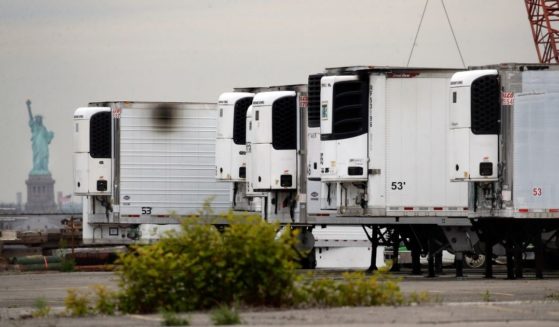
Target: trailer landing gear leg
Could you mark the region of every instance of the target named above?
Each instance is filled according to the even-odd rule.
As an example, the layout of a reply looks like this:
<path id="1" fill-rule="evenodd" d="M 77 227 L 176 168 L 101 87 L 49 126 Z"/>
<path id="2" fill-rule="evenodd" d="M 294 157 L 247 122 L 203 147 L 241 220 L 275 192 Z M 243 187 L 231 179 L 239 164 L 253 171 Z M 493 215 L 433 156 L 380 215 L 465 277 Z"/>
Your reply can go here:
<path id="1" fill-rule="evenodd" d="M 485 268 L 485 278 L 489 278 L 487 279 L 493 278 L 492 260 L 493 256 L 493 244 L 491 241 L 487 240 L 485 243 L 485 253 L 486 257 Z"/>
<path id="2" fill-rule="evenodd" d="M 438 274 L 443 274 L 443 254 L 442 250 L 435 254 L 435 273 Z"/>
<path id="3" fill-rule="evenodd" d="M 463 253 L 461 252 L 456 252 L 455 255 L 456 278 L 462 278 L 463 276 Z"/>
<path id="4" fill-rule="evenodd" d="M 372 234 L 370 239 L 371 243 L 371 259 L 370 266 L 367 271 L 372 272 L 378 270 L 376 263 L 377 254 L 378 242 L 377 233 L 378 235 L 378 226 L 373 225 L 371 228 L 371 234 Z"/>
<path id="5" fill-rule="evenodd" d="M 436 277 L 435 272 L 435 255 L 433 252 L 432 246 L 432 242 L 430 239 L 428 242 L 428 277 L 431 278 Z"/>
<path id="6" fill-rule="evenodd" d="M 399 252 L 400 240 L 399 235 L 397 231 L 394 231 L 393 235 L 392 236 L 392 247 L 393 251 L 392 262 L 392 266 L 390 270 L 392 272 L 398 272 L 400 271 L 399 260 Z"/>
<path id="7" fill-rule="evenodd" d="M 514 253 L 515 259 L 514 261 L 515 265 L 515 272 L 516 278 L 523 278 L 523 262 L 522 258 L 523 254 L 523 249 L 522 242 L 519 242 L 515 244 L 515 249 Z"/>
<path id="8" fill-rule="evenodd" d="M 420 260 L 420 249 L 418 245 L 414 245 L 411 249 L 412 269 L 412 275 L 420 275 L 422 274 Z"/>
<path id="9" fill-rule="evenodd" d="M 515 279 L 514 268 L 514 262 L 513 251 L 512 246 L 508 240 L 505 248 L 506 252 L 506 257 L 507 275 L 507 279 Z"/>
<path id="10" fill-rule="evenodd" d="M 539 232 L 535 240 L 535 260 L 536 278 L 541 279 L 543 278 L 544 262 L 545 262 L 544 257 L 544 249 L 542 240 L 541 235 Z"/>

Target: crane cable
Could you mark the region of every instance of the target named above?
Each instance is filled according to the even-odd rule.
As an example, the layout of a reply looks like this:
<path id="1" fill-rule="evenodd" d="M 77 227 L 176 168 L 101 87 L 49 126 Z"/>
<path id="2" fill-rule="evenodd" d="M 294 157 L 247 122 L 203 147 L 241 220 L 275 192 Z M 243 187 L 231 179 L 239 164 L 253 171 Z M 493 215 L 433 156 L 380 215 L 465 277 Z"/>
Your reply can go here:
<path id="1" fill-rule="evenodd" d="M 409 67 L 409 63 L 410 63 L 413 52 L 415 48 L 417 38 L 419 34 L 420 30 L 426 11 L 429 1 L 430 0 L 426 0 L 425 4 L 421 17 L 412 45 L 412 46 L 408 59 L 406 66 L 407 67 Z"/>
<path id="2" fill-rule="evenodd" d="M 460 59 L 464 68 L 466 67 L 461 50 L 459 45 L 450 19 L 445 5 L 444 0 L 440 0 L 446 17 L 456 46 L 460 57 Z M 410 62 L 415 48 L 417 39 L 423 22 L 426 11 L 428 6 L 429 0 L 426 0 L 418 27 L 416 32 L 410 53 L 407 62 L 406 67 L 409 67 Z"/>
<path id="3" fill-rule="evenodd" d="M 453 27 L 448 14 L 447 11 L 446 7 L 444 3 L 444 0 L 441 0 L 441 3 L 445 13 L 451 32 L 460 57 L 463 67 L 466 68 L 465 62 L 462 55 L 461 50 L 458 43 L 457 39 L 455 35 Z"/>

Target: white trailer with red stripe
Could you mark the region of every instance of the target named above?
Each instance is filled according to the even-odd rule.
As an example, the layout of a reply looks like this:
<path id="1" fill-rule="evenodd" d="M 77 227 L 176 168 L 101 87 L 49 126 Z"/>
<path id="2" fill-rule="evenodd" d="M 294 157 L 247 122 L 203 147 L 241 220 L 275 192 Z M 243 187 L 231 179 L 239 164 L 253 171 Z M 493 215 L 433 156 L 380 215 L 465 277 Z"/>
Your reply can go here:
<path id="1" fill-rule="evenodd" d="M 532 64 L 503 64 L 475 68 L 454 74 L 450 84 L 451 102 L 451 117 L 449 131 L 452 150 L 448 161 L 451 181 L 470 185 L 470 217 L 485 245 L 485 253 L 491 257 L 494 244 L 503 244 L 506 250 L 509 278 L 522 277 L 522 254 L 529 245 L 535 247 L 537 275 L 541 277 L 544 263 L 543 254 L 546 246 L 558 244 L 557 233 L 559 229 L 559 175 L 556 168 L 559 157 L 559 71 L 558 65 Z M 486 275 L 491 275 L 491 267 L 487 266 Z"/>
<path id="2" fill-rule="evenodd" d="M 418 69 L 376 68 L 359 70 L 345 69 L 333 70 L 321 78 L 320 118 L 321 134 L 321 176 L 324 187 L 323 202 L 325 207 L 334 206 L 340 216 L 389 216 L 438 217 L 467 216 L 468 206 L 467 185 L 451 183 L 445 173 L 448 147 L 447 134 L 447 124 L 449 113 L 449 96 L 448 87 L 450 79 L 455 70 L 433 69 Z"/>
<path id="3" fill-rule="evenodd" d="M 167 230 L 179 228 L 180 219 L 199 213 L 206 201 L 210 201 L 215 214 L 227 211 L 231 206 L 230 185 L 215 181 L 216 107 L 215 103 L 162 103 L 140 102 L 104 102 L 100 103 L 90 103 L 88 107 L 78 108 L 74 114 L 74 194 L 83 196 L 83 242 L 94 244 L 124 244 L 158 239 Z"/>
<path id="4" fill-rule="evenodd" d="M 277 90 L 262 90 L 256 93 L 249 109 L 249 103 L 244 103 L 245 110 L 251 118 L 246 125 L 247 153 L 259 159 L 246 161 L 247 180 L 236 190 L 252 189 L 261 192 L 263 218 L 301 226 L 303 234 L 310 235 L 308 226 L 325 225 L 356 225 L 372 229 L 373 250 L 371 256 L 376 257 L 376 244 L 391 245 L 403 239 L 413 244 L 415 263 L 419 266 L 419 254 L 433 246 L 428 240 L 442 239 L 439 244 L 448 244 L 451 235 L 455 240 L 454 248 L 460 251 L 472 251 L 472 243 L 478 243 L 475 233 L 466 241 L 471 224 L 468 218 L 468 186 L 460 183 L 451 183 L 446 173 L 447 145 L 447 124 L 449 112 L 449 81 L 455 69 L 418 69 L 383 67 L 352 67 L 328 70 L 324 73 L 309 76 L 308 90 L 300 87 L 295 92 L 288 87 Z M 219 104 L 231 103 L 220 116 L 218 129 L 233 130 L 243 118 L 235 119 L 239 99 L 248 96 L 241 92 L 221 94 Z M 217 153 L 217 180 L 236 182 L 226 168 L 238 161 Z M 291 108 L 282 104 L 291 98 Z M 441 226 L 445 227 L 446 233 L 441 232 Z M 430 251 L 434 255 L 442 251 Z M 259 146 L 266 150 L 259 152 Z"/>
<path id="5" fill-rule="evenodd" d="M 363 66 L 326 69 L 324 73 L 308 76 L 308 106 L 298 106 L 302 114 L 298 130 L 294 132 L 298 137 L 296 160 L 307 165 L 297 173 L 296 186 L 288 202 L 297 209 L 289 215 L 273 215 L 267 209 L 263 215 L 285 223 L 295 223 L 303 226 L 330 225 L 360 225 L 371 230 L 370 239 L 374 245 L 391 245 L 395 250 L 402 241 L 411 249 L 414 272 L 419 272 L 419 253 L 429 254 L 429 273 L 434 276 L 434 259 L 446 249 L 456 252 L 459 266 L 463 252 L 484 252 L 491 257 L 494 248 L 505 248 L 509 258 L 509 277 L 521 276 L 521 254 L 530 244 L 537 247 L 541 264 L 542 235 L 548 235 L 547 240 L 556 240 L 559 219 L 559 174 L 555 173 L 554 164 L 559 157 L 559 148 L 554 144 L 559 137 L 556 127 L 559 123 L 559 91 L 559 72 L 556 66 L 508 64 L 468 69 L 441 69 Z M 246 162 L 247 171 L 255 170 L 251 178 L 258 178 L 258 171 L 270 169 L 279 162 L 260 155 L 258 162 Z M 264 203 L 285 208 L 285 203 L 270 186 L 260 191 L 272 190 Z M 282 175 L 274 178 L 280 189 L 285 187 Z M 487 260 L 487 276 L 491 275 L 491 260 Z M 257 93 L 254 98 L 264 98 L 271 94 Z M 518 267 L 515 274 L 510 273 L 513 263 Z M 270 126 L 282 127 L 271 118 Z M 253 110 L 264 102 L 251 105 Z"/>
<path id="6" fill-rule="evenodd" d="M 321 182 L 321 210 L 332 210 L 335 214 L 327 217 L 309 213 L 308 221 L 317 224 L 359 224 L 371 230 L 369 237 L 373 244 L 372 257 L 376 256 L 375 245 L 389 245 L 397 252 L 401 240 L 411 249 L 414 272 L 420 272 L 419 253 L 430 254 L 430 274 L 434 276 L 434 263 L 436 255 L 440 258 L 443 249 L 448 248 L 460 253 L 473 252 L 479 240 L 469 221 L 468 184 L 450 182 L 447 172 L 449 151 L 448 123 L 450 112 L 449 84 L 452 76 L 460 70 L 450 69 L 357 66 L 326 69 L 324 73 L 309 76 L 309 95 L 316 89 L 319 96 L 309 99 L 308 116 L 315 118 L 320 129 L 320 159 L 316 163 Z"/>

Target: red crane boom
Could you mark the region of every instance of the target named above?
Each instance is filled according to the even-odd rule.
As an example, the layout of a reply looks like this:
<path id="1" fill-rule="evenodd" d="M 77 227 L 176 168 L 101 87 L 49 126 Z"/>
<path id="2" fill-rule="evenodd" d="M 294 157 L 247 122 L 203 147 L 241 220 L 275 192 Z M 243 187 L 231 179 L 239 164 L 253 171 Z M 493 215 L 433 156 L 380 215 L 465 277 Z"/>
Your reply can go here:
<path id="1" fill-rule="evenodd" d="M 559 0 L 525 0 L 526 7 L 531 26 L 533 37 L 540 63 L 559 63 L 559 58 L 558 44 L 559 36 L 559 30 L 556 28 L 559 24 Z"/>

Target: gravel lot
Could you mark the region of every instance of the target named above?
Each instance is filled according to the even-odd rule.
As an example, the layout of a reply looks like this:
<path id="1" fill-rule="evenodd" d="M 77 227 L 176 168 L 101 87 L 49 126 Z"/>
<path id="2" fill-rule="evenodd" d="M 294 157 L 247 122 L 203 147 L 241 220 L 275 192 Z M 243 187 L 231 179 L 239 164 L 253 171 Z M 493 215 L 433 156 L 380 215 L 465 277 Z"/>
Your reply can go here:
<path id="1" fill-rule="evenodd" d="M 559 326 L 559 278 L 555 276 L 541 280 L 529 278 L 521 280 L 506 280 L 501 277 L 490 280 L 482 279 L 480 275 L 474 275 L 458 280 L 449 274 L 433 279 L 406 276 L 401 283 L 401 288 L 404 293 L 428 291 L 433 299 L 432 303 L 417 306 L 345 308 L 300 310 L 271 310 L 243 311 L 241 315 L 244 323 L 248 325 L 273 326 L 287 325 L 294 326 L 346 326 L 385 325 L 411 326 L 429 324 L 436 324 L 458 326 Z M 40 297 L 44 297 L 55 312 L 63 312 L 63 300 L 68 288 L 84 289 L 93 284 L 103 284 L 116 289 L 117 282 L 113 274 L 108 272 L 82 273 L 20 273 L 0 274 L 0 326 L 135 326 L 158 326 L 162 323 L 159 315 L 130 315 L 115 317 L 57 318 L 39 319 L 26 318 L 33 309 L 33 302 Z M 212 325 L 207 313 L 201 312 L 187 315 L 190 319 L 191 325 Z"/>

